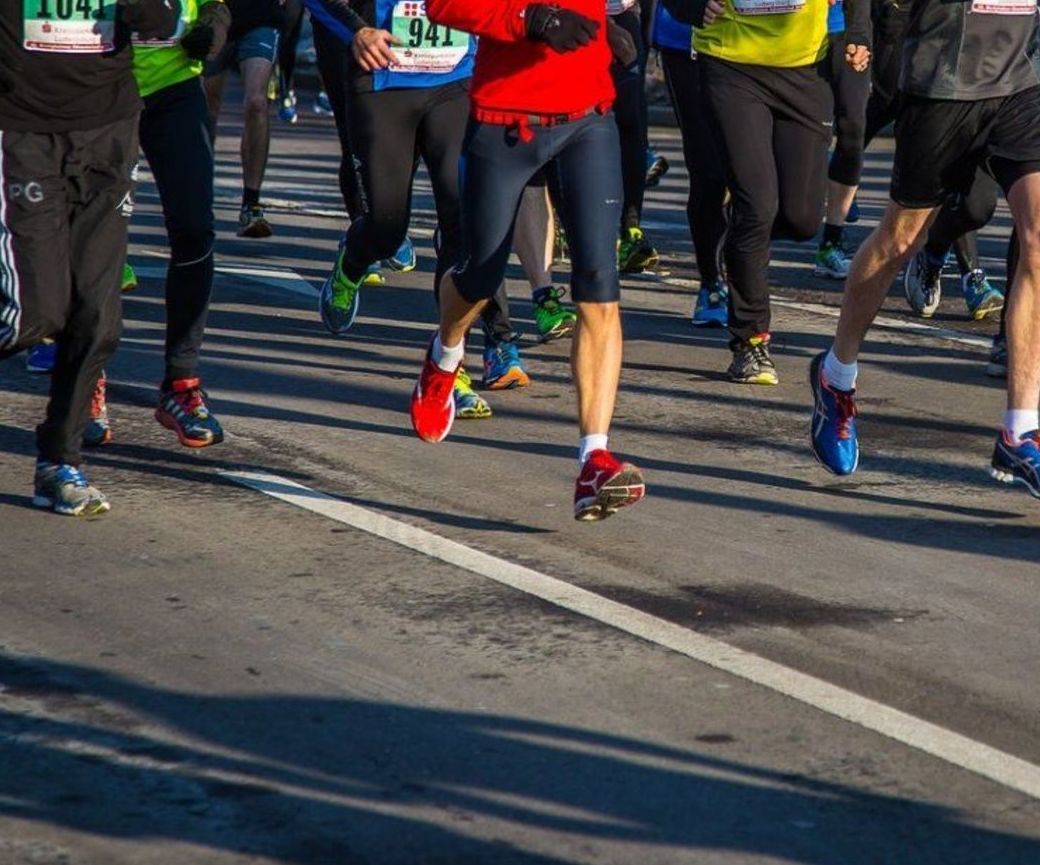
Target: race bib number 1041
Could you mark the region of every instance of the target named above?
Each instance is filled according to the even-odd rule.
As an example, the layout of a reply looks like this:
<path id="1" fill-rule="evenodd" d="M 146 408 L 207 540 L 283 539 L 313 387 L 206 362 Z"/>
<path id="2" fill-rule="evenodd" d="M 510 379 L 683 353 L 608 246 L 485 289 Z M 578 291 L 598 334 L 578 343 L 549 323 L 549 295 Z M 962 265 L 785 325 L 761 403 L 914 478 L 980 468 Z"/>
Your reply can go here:
<path id="1" fill-rule="evenodd" d="M 98 54 L 112 51 L 115 46 L 115 23 L 116 7 L 115 0 L 23 0 L 23 45 L 28 50 L 46 52 Z"/>

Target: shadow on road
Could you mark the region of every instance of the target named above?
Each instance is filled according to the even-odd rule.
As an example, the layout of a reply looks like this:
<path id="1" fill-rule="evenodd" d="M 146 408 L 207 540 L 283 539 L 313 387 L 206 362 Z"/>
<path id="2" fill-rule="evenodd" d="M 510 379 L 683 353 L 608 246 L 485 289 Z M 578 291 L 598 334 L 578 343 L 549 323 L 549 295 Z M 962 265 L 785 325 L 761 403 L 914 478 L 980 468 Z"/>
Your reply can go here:
<path id="1" fill-rule="evenodd" d="M 524 719 L 332 697 L 204 694 L 168 690 L 85 666 L 0 655 L 0 815 L 114 839 L 173 840 L 200 847 L 202 857 L 223 850 L 305 865 L 357 863 L 518 863 L 540 865 L 602 859 L 606 841 L 628 862 L 639 859 L 636 847 L 667 848 L 674 861 L 696 862 L 698 851 L 725 850 L 811 865 L 998 863 L 1012 865 L 1040 862 L 1040 841 L 967 825 L 955 812 L 921 801 L 881 795 L 799 774 L 784 774 L 703 753 L 580 728 Z M 704 743 L 730 744 L 732 737 L 721 733 L 698 737 Z M 531 848 L 558 851 L 549 855 L 517 848 L 527 838 Z"/>

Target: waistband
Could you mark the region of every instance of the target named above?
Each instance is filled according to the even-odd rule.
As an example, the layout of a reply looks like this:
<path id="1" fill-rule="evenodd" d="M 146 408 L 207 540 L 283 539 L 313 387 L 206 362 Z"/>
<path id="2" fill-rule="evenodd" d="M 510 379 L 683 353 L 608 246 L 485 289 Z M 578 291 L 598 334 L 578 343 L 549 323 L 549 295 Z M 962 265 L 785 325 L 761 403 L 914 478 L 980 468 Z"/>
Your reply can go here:
<path id="1" fill-rule="evenodd" d="M 504 111 L 474 107 L 472 111 L 473 118 L 480 123 L 516 128 L 521 141 L 526 142 L 533 140 L 534 134 L 530 127 L 535 126 L 550 127 L 577 121 L 594 114 L 604 115 L 611 107 L 611 102 L 603 102 L 588 108 L 574 112 L 553 114 L 526 113 L 511 111 Z"/>

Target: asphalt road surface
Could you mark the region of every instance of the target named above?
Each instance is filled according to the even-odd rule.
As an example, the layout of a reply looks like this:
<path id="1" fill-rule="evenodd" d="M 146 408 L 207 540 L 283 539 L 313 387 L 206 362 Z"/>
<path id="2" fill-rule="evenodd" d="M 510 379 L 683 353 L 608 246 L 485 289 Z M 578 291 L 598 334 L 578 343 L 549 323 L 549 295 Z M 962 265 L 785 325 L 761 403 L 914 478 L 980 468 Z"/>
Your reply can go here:
<path id="1" fill-rule="evenodd" d="M 421 267 L 363 295 L 359 323 L 340 339 L 322 330 L 314 303 L 344 225 L 332 124 L 304 110 L 298 127 L 276 126 L 265 194 L 277 235 L 268 242 L 235 238 L 239 176 L 233 112 L 219 142 L 217 285 L 203 363 L 212 405 L 230 434 L 225 444 L 196 453 L 182 448 L 151 417 L 162 361 L 164 237 L 158 199 L 145 171 L 129 250 L 143 283 L 125 302 L 126 334 L 108 372 L 115 443 L 90 455 L 89 475 L 114 501 L 105 520 L 69 520 L 30 509 L 33 436 L 48 384 L 15 358 L 0 366 L 0 865 L 263 863 L 330 865 L 679 865 L 1036 865 L 1040 860 L 1040 503 L 991 482 L 984 471 L 1003 404 L 1001 385 L 983 374 L 992 323 L 969 323 L 952 278 L 937 318 L 922 330 L 895 289 L 862 359 L 862 470 L 841 481 L 822 472 L 807 449 L 809 358 L 829 344 L 840 286 L 811 276 L 811 246 L 777 245 L 774 262 L 776 389 L 727 383 L 725 335 L 689 326 L 695 272 L 683 212 L 686 185 L 675 130 L 653 130 L 673 169 L 647 202 L 647 232 L 664 253 L 663 272 L 624 280 L 626 359 L 612 447 L 646 469 L 648 500 L 600 525 L 572 521 L 575 433 L 566 344 L 522 344 L 533 382 L 528 390 L 489 394 L 495 417 L 458 423 L 449 441 L 433 448 L 414 439 L 405 411 L 435 312 L 431 294 L 433 208 L 426 180 L 418 180 L 413 226 Z M 877 222 L 891 155 L 883 141 L 869 156 L 857 241 Z M 986 262 L 1000 278 L 1009 221 L 1003 208 L 981 242 Z M 518 326 L 533 334 L 527 287 L 517 278 L 510 286 Z"/>

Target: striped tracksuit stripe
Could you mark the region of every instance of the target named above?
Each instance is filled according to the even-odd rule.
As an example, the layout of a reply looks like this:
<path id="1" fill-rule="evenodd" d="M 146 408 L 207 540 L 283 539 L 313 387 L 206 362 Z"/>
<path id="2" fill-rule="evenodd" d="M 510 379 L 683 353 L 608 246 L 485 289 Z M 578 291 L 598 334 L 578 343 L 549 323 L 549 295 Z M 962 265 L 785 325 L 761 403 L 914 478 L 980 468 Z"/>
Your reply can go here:
<path id="1" fill-rule="evenodd" d="M 8 188 L 4 148 L 4 133 L 0 130 L 0 349 L 13 345 L 18 341 L 21 318 L 21 302 L 20 283 L 14 255 L 13 239 L 8 220 Z"/>

